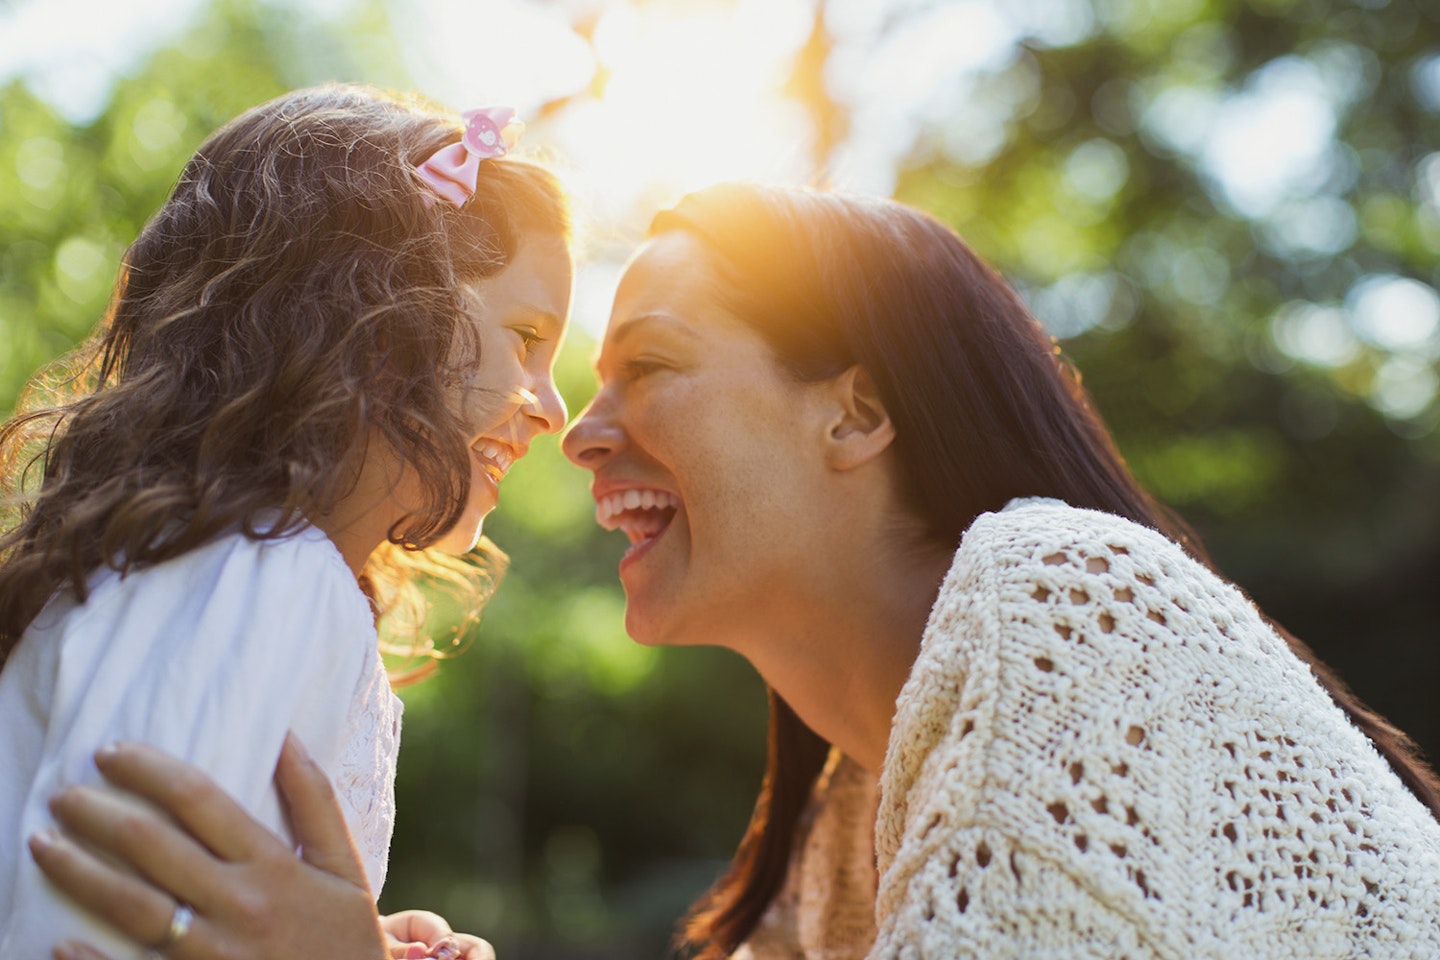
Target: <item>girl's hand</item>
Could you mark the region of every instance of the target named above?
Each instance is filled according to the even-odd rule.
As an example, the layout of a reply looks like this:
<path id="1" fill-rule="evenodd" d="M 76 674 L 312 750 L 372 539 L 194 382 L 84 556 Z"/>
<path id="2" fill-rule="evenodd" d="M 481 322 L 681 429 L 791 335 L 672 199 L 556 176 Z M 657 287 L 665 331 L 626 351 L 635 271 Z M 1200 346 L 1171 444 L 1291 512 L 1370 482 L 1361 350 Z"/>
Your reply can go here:
<path id="1" fill-rule="evenodd" d="M 297 857 L 286 842 L 259 823 L 200 771 L 151 747 L 127 743 L 96 754 L 98 770 L 112 784 L 153 803 L 175 821 L 131 800 L 97 788 L 71 787 L 52 800 L 52 811 L 67 833 L 85 843 L 89 851 L 62 834 L 32 836 L 30 850 L 41 870 L 81 906 L 144 946 L 163 944 L 178 904 L 189 904 L 195 917 L 187 932 L 163 951 L 172 960 L 309 960 L 324 955 L 352 960 L 379 960 L 390 957 L 363 871 L 328 778 L 291 735 L 282 750 L 275 776 L 303 856 Z M 95 951 L 69 943 L 56 949 L 56 958 L 95 958 Z M 90 850 L 132 866 L 139 877 L 119 871 Z"/>
<path id="2" fill-rule="evenodd" d="M 404 911 L 381 918 L 381 925 L 386 934 L 394 939 L 390 946 L 392 960 L 420 960 L 425 957 L 440 960 L 496 960 L 493 948 L 486 941 L 470 935 L 453 933 L 448 923 L 439 915 L 424 911 Z"/>

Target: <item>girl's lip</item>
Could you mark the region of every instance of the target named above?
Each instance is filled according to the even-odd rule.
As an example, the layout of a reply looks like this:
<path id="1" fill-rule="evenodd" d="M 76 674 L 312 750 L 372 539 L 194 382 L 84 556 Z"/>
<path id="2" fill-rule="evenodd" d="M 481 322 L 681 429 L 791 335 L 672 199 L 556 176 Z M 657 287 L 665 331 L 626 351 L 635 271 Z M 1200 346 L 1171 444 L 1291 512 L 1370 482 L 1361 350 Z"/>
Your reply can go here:
<path id="1" fill-rule="evenodd" d="M 494 466 L 477 451 L 472 448 L 471 452 L 472 462 L 476 466 L 476 471 L 490 493 L 492 500 L 498 500 L 498 481 L 492 473 Z"/>
<path id="2" fill-rule="evenodd" d="M 496 485 L 502 480 L 514 463 L 524 456 L 526 450 L 524 445 L 518 446 L 509 442 L 487 437 L 482 437 L 470 445 L 471 454 L 489 480 Z"/>

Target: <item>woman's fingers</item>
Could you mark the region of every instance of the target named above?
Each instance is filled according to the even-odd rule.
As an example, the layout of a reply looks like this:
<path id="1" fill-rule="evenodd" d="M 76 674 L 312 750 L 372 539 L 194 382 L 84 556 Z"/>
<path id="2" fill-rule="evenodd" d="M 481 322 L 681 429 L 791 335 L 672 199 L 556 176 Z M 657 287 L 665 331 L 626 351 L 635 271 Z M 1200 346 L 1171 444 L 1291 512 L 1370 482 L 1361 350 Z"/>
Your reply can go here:
<path id="1" fill-rule="evenodd" d="M 263 852 L 286 846 L 274 833 L 256 821 L 236 802 L 200 770 L 153 747 L 144 744 L 123 743 L 104 748 L 96 753 L 95 762 L 103 776 L 114 785 L 149 800 L 170 814 L 193 836 L 224 861 L 248 860 Z"/>
<path id="2" fill-rule="evenodd" d="M 303 860 L 322 870 L 368 891 L 368 882 L 331 783 L 323 770 L 310 757 L 296 736 L 288 733 L 276 769 L 275 780 L 285 803 L 296 842 L 301 847 Z"/>
<path id="3" fill-rule="evenodd" d="M 207 850 L 162 815 L 131 798 L 106 789 L 91 787 L 72 787 L 51 799 L 49 808 L 70 836 L 88 844 L 90 848 L 112 856 L 134 868 L 161 888 L 202 907 L 212 902 L 214 893 L 224 890 L 223 865 Z"/>
<path id="4" fill-rule="evenodd" d="M 159 944 L 167 937 L 176 906 L 175 900 L 136 877 L 112 867 L 64 836 L 51 830 L 31 837 L 29 843 L 31 854 L 41 871 L 83 908 L 138 943 L 149 945 Z M 184 943 L 177 943 L 170 954 L 179 960 Z M 187 938 L 195 935 L 193 928 Z"/>
<path id="5" fill-rule="evenodd" d="M 177 899 L 193 905 L 195 913 L 186 930 L 161 952 L 167 960 L 305 960 L 328 955 L 378 960 L 387 954 L 364 874 L 327 779 L 295 744 L 288 745 L 276 779 L 288 797 L 307 860 L 296 857 L 293 846 L 262 826 L 203 773 L 154 749 L 130 743 L 98 753 L 96 762 L 109 782 L 161 807 L 161 812 L 103 789 L 77 787 L 63 792 L 53 805 L 63 825 L 96 848 L 93 853 L 68 837 L 50 832 L 32 839 L 33 855 L 43 871 L 82 907 L 136 942 L 156 946 L 166 941 L 176 915 Z M 129 864 L 170 889 L 174 897 L 122 869 Z M 111 856 L 130 862 L 119 867 L 99 858 Z M 178 826 L 164 819 L 167 811 L 179 821 Z"/>

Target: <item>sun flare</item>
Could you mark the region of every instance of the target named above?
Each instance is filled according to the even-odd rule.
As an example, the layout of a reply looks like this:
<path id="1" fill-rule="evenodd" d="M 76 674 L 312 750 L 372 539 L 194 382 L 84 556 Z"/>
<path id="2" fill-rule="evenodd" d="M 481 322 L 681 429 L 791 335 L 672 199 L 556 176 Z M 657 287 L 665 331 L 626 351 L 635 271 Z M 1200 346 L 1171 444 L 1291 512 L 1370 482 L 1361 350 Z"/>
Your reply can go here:
<path id="1" fill-rule="evenodd" d="M 592 39 L 599 71 L 588 95 L 566 112 L 560 134 L 568 144 L 584 145 L 583 176 L 594 200 L 605 214 L 625 216 L 638 204 L 648 207 L 671 202 L 687 191 L 723 179 L 805 178 L 810 164 L 811 129 L 802 104 L 782 94 L 795 55 L 809 31 L 809 7 L 784 0 L 611 6 L 596 22 Z"/>

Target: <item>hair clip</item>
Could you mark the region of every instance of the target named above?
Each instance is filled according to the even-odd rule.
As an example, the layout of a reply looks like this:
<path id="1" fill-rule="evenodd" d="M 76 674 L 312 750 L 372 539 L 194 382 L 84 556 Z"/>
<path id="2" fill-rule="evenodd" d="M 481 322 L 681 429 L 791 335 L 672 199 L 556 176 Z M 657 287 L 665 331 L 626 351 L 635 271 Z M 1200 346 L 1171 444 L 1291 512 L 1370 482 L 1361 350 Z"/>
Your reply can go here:
<path id="1" fill-rule="evenodd" d="M 486 107 L 466 111 L 460 115 L 466 126 L 459 142 L 443 147 L 415 168 L 417 173 L 438 196 L 461 209 L 474 194 L 481 160 L 504 157 L 518 140 L 525 126 L 516 116 L 516 111 L 509 107 Z"/>

